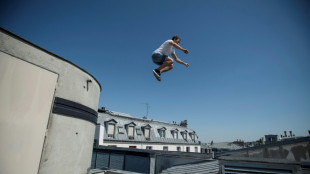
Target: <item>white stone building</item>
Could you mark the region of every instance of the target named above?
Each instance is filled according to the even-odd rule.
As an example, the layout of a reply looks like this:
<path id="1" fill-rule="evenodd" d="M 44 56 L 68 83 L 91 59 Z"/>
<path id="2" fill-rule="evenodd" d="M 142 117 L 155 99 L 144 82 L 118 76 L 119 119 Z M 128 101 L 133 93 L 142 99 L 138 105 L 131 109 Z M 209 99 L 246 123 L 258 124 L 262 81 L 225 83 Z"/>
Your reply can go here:
<path id="1" fill-rule="evenodd" d="M 104 110 L 99 110 L 98 116 L 98 120 L 96 130 L 95 141 L 97 145 L 102 146 L 109 146 L 127 148 L 145 149 L 154 150 L 174 151 L 187 152 L 193 152 L 200 153 L 201 149 L 201 145 L 198 140 L 198 136 L 194 130 L 187 128 L 187 123 L 179 125 L 175 123 L 168 123 L 146 119 L 136 118 L 127 114 Z"/>

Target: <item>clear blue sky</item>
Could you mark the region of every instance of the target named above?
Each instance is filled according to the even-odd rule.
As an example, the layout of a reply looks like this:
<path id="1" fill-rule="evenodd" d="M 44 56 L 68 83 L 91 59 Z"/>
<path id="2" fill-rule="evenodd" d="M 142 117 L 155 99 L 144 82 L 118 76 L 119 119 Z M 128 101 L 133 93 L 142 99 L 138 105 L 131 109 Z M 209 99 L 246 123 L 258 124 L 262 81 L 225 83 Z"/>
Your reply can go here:
<path id="1" fill-rule="evenodd" d="M 283 131 L 292 131 L 296 135 L 305 136 L 310 128 L 310 1 L 296 0 L 197 0 L 193 1 L 175 0 L 144 1 L 146 0 L 129 0 L 59 1 L 41 1 L 4 0 L 0 2 L 0 25 L 10 31 L 78 65 L 93 75 L 102 85 L 99 107 L 105 106 L 109 110 L 127 113 L 140 118 L 146 114 L 146 103 L 150 105 L 148 118 L 167 122 L 188 120 L 189 127 L 196 131 L 201 141 L 206 142 L 214 141 L 219 142 L 240 139 L 247 141 L 257 140 L 267 134 L 283 134 Z M 190 51 L 188 55 L 176 49 L 176 54 L 191 66 L 187 67 L 176 63 L 173 70 L 162 75 L 162 82 L 157 82 L 151 71 L 156 67 L 151 60 L 151 54 L 164 41 L 171 38 L 175 33 L 182 38 L 180 45 Z"/>

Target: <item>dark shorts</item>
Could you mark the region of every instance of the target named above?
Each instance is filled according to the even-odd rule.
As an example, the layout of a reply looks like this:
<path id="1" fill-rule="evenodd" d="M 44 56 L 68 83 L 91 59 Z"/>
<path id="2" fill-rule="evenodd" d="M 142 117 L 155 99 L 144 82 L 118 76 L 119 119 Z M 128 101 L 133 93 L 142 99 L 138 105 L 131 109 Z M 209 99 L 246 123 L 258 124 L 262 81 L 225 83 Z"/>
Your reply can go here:
<path id="1" fill-rule="evenodd" d="M 164 55 L 160 53 L 154 53 L 152 56 L 152 60 L 155 64 L 160 65 L 162 65 L 168 56 L 166 55 Z"/>

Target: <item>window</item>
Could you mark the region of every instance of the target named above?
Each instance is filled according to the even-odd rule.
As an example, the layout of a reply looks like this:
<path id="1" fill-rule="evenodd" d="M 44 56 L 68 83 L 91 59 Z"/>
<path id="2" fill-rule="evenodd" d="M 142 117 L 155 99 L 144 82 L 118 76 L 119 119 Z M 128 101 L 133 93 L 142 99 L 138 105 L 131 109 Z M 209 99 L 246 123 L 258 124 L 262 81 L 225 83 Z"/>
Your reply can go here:
<path id="1" fill-rule="evenodd" d="M 124 134 L 124 130 L 123 127 L 118 127 L 118 133 L 120 134 Z"/>
<path id="2" fill-rule="evenodd" d="M 181 147 L 177 147 L 177 151 L 181 152 L 179 151 L 181 151 Z"/>
<path id="3" fill-rule="evenodd" d="M 196 137 L 195 133 L 189 133 L 190 138 L 191 138 L 194 142 L 196 138 L 194 137 Z"/>
<path id="4" fill-rule="evenodd" d="M 174 139 L 178 139 L 178 131 L 176 130 L 175 130 L 171 131 L 171 132 Z"/>
<path id="5" fill-rule="evenodd" d="M 146 140 L 150 140 L 150 133 L 151 127 L 148 123 L 147 125 L 141 127 L 142 129 Z"/>
<path id="6" fill-rule="evenodd" d="M 133 126 L 129 126 L 128 129 L 128 135 L 129 139 L 134 139 L 134 127 Z"/>
<path id="7" fill-rule="evenodd" d="M 129 146 L 129 148 L 134 149 L 136 149 L 136 146 Z"/>
<path id="8" fill-rule="evenodd" d="M 127 130 L 127 134 L 129 139 L 134 139 L 135 128 L 136 124 L 133 122 L 130 123 L 125 125 L 125 126 Z"/>
<path id="9" fill-rule="evenodd" d="M 152 150 L 152 146 L 146 146 L 146 149 L 151 150 Z"/>
<path id="10" fill-rule="evenodd" d="M 138 128 L 136 129 L 137 135 L 142 135 L 142 132 L 140 128 Z"/>
<path id="11" fill-rule="evenodd" d="M 195 147 L 195 152 L 198 152 L 198 147 Z"/>
<path id="12" fill-rule="evenodd" d="M 190 152 L 190 147 L 186 147 L 186 152 Z"/>
<path id="13" fill-rule="evenodd" d="M 184 140 L 187 140 L 187 134 L 188 133 L 184 132 L 182 134 Z"/>
<path id="14" fill-rule="evenodd" d="M 165 138 L 165 129 L 159 129 L 158 131 L 159 135 L 161 138 Z"/>
<path id="15" fill-rule="evenodd" d="M 166 151 L 168 151 L 168 146 L 163 146 L 163 150 Z"/>
<path id="16" fill-rule="evenodd" d="M 114 137 L 114 133 L 115 125 L 116 124 L 110 123 L 108 125 L 108 137 Z"/>
<path id="17" fill-rule="evenodd" d="M 145 138 L 148 140 L 150 140 L 150 129 L 149 128 L 145 128 L 144 131 Z"/>
<path id="18" fill-rule="evenodd" d="M 159 130 L 159 134 L 161 138 L 164 138 L 165 136 L 165 130 Z"/>
<path id="19" fill-rule="evenodd" d="M 115 130 L 115 126 L 117 122 L 118 121 L 113 120 L 115 119 L 110 119 L 110 120 L 105 122 L 105 126 L 107 133 L 108 137 L 113 138 L 114 138 Z"/>

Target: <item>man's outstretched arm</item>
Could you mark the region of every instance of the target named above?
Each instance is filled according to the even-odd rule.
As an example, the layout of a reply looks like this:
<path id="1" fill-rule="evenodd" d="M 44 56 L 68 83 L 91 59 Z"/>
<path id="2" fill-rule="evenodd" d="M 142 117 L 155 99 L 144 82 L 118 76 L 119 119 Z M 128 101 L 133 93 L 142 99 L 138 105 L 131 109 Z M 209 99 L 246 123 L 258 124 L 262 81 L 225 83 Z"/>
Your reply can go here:
<path id="1" fill-rule="evenodd" d="M 173 53 L 171 54 L 172 56 L 175 60 L 177 62 L 186 66 L 187 68 L 189 65 L 189 64 L 185 62 L 184 62 L 177 57 L 176 54 Z"/>
<path id="2" fill-rule="evenodd" d="M 179 45 L 176 43 L 172 41 L 172 42 L 169 43 L 174 46 L 176 48 L 182 51 L 186 54 L 188 54 L 189 51 L 188 50 L 183 48 Z"/>

